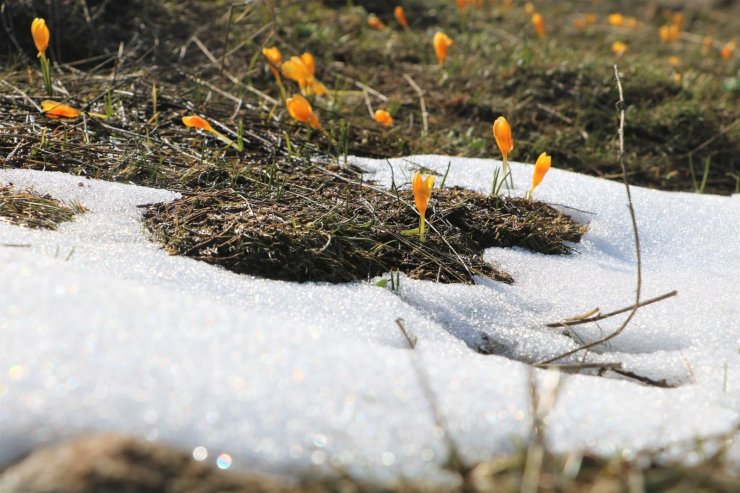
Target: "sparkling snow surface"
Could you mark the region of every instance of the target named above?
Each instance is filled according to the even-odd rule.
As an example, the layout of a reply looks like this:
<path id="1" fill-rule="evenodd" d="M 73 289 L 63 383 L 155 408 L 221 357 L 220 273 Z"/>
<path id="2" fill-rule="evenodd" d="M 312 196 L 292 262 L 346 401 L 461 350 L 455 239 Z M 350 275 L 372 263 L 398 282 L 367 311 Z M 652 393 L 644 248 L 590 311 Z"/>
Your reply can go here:
<path id="1" fill-rule="evenodd" d="M 33 447 L 89 431 L 117 430 L 191 449 L 195 458 L 226 468 L 247 468 L 294 475 L 340 468 L 358 476 L 383 481 L 406 477 L 443 479 L 444 443 L 414 369 L 414 354 L 427 375 L 451 434 L 467 460 L 474 461 L 514 450 L 529 436 L 530 416 L 526 365 L 503 357 L 482 355 L 470 350 L 486 337 L 513 358 L 534 362 L 576 346 L 571 339 L 543 325 L 599 307 L 605 312 L 633 304 L 635 281 L 634 249 L 624 189 L 621 184 L 552 169 L 535 196 L 590 224 L 590 229 L 572 256 L 547 256 L 516 249 L 490 249 L 484 255 L 516 278 L 513 286 L 482 280 L 477 286 L 445 285 L 402 278 L 399 294 L 361 282 L 343 285 L 296 284 L 238 275 L 186 258 L 169 256 L 147 238 L 137 205 L 175 199 L 175 193 L 48 172 L 0 170 L 0 181 L 83 204 L 91 210 L 53 232 L 30 230 L 0 222 L 0 464 L 8 463 Z M 622 335 L 588 355 L 588 361 L 622 362 L 627 371 L 679 386 L 670 390 L 619 379 L 581 375 L 567 376 L 547 426 L 548 440 L 559 451 L 587 448 L 603 455 L 647 449 L 727 432 L 740 420 L 740 198 L 662 192 L 633 188 L 642 242 L 644 299 L 677 289 L 679 296 L 642 309 Z M 392 160 L 396 185 L 407 186 L 416 163 L 443 173 L 452 160 L 446 186 L 464 186 L 487 193 L 495 161 L 428 156 Z M 386 160 L 353 159 L 372 179 L 389 187 L 392 173 Z M 619 327 L 622 316 L 575 330 L 586 341 Z M 512 163 L 517 196 L 528 184 L 532 166 Z M 420 342 L 416 352 L 410 352 L 394 320 L 400 317 Z"/>

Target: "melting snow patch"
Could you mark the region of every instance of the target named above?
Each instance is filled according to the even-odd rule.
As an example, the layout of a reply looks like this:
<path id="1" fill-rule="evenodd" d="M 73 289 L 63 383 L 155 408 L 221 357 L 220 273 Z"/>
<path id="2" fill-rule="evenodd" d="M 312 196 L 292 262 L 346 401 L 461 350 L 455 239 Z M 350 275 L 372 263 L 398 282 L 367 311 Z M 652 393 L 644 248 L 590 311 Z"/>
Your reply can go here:
<path id="1" fill-rule="evenodd" d="M 228 453 L 231 468 L 248 467 L 292 475 L 340 467 L 363 478 L 385 481 L 400 477 L 441 478 L 446 450 L 395 319 L 400 317 L 419 342 L 417 355 L 453 437 L 467 460 L 474 461 L 512 451 L 528 437 L 530 422 L 526 364 L 502 357 L 479 354 L 469 348 L 492 343 L 510 358 L 535 362 L 575 347 L 575 342 L 543 324 L 599 307 L 606 312 L 634 302 L 634 249 L 622 185 L 552 169 L 536 196 L 590 221 L 590 229 L 572 256 L 546 256 L 515 249 L 490 249 L 485 255 L 516 278 L 512 286 L 482 280 L 476 286 L 444 285 L 402 278 L 399 294 L 361 282 L 342 285 L 296 284 L 238 275 L 188 258 L 170 256 L 150 241 L 140 222 L 140 204 L 173 200 L 176 193 L 46 172 L 0 170 L 0 181 L 82 203 L 90 211 L 53 231 L 37 231 L 0 223 L 0 463 L 7 463 L 35 446 L 90 431 L 116 430 L 206 453 L 209 461 Z M 548 424 L 548 437 L 555 450 L 589 449 L 607 455 L 626 449 L 636 451 L 727 432 L 738 424 L 740 405 L 740 330 L 739 197 L 719 197 L 633 189 L 643 247 L 644 299 L 676 289 L 680 296 L 641 309 L 624 334 L 589 354 L 590 361 L 621 361 L 628 371 L 683 387 L 667 389 L 644 386 L 636 382 L 579 375 L 568 376 Z M 391 160 L 396 185 L 408 184 L 414 166 L 422 165 L 443 174 L 451 161 L 447 183 L 486 192 L 496 161 L 427 156 Z M 354 159 L 375 181 L 390 186 L 391 169 L 385 161 Z M 595 326 L 574 328 L 578 337 L 588 340 L 619 327 L 620 316 Z M 512 163 L 517 195 L 527 186 L 532 166 Z"/>

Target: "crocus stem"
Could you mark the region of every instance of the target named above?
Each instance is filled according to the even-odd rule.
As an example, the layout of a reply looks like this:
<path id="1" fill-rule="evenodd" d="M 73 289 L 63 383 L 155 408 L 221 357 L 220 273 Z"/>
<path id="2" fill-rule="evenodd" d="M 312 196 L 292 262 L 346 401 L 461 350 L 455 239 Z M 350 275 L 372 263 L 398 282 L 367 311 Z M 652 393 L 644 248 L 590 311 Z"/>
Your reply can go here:
<path id="1" fill-rule="evenodd" d="M 420 216 L 419 231 L 420 241 L 423 242 L 425 241 L 425 215 L 423 212 Z"/>
<path id="2" fill-rule="evenodd" d="M 46 91 L 49 96 L 53 96 L 53 90 L 51 81 L 50 66 L 49 60 L 46 58 L 45 54 L 41 54 L 40 58 L 40 62 L 42 71 L 42 75 Z"/>

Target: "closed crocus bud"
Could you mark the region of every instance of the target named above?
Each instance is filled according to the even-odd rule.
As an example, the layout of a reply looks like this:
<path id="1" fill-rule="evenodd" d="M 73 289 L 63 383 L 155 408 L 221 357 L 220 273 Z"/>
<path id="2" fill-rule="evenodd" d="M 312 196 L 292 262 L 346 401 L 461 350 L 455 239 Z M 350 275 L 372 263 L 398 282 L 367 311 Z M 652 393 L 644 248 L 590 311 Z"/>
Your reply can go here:
<path id="1" fill-rule="evenodd" d="M 626 51 L 628 46 L 624 43 L 620 41 L 616 41 L 612 43 L 611 49 L 614 54 L 618 57 L 623 55 Z"/>
<path id="2" fill-rule="evenodd" d="M 385 126 L 391 126 L 393 123 L 393 119 L 389 112 L 385 110 L 379 109 L 374 112 L 374 120 L 379 123 Z"/>
<path id="3" fill-rule="evenodd" d="M 435 179 L 435 175 L 429 175 L 424 179 L 421 174 L 417 172 L 413 178 L 412 185 L 416 207 L 420 214 L 424 215 L 427 209 L 428 203 L 430 199 Z"/>
<path id="4" fill-rule="evenodd" d="M 304 52 L 300 57 L 301 60 L 304 64 L 312 76 L 315 75 L 315 60 L 312 54 L 308 52 Z"/>
<path id="5" fill-rule="evenodd" d="M 65 104 L 51 100 L 43 100 L 41 103 L 42 110 L 48 118 L 75 118 L 79 116 L 79 110 Z"/>
<path id="6" fill-rule="evenodd" d="M 209 122 L 198 116 L 193 115 L 189 116 L 184 116 L 182 119 L 183 124 L 188 127 L 205 130 L 211 132 L 215 132 Z"/>
<path id="7" fill-rule="evenodd" d="M 502 115 L 495 120 L 492 129 L 495 140 L 502 154 L 505 158 L 513 150 L 514 146 L 510 126 L 507 121 Z"/>
<path id="8" fill-rule="evenodd" d="M 524 11 L 527 15 L 531 15 L 535 13 L 535 8 L 533 4 L 531 2 L 527 2 L 524 6 Z"/>
<path id="9" fill-rule="evenodd" d="M 442 32 L 436 32 L 433 38 L 433 43 L 435 54 L 440 64 L 443 65 L 445 61 L 447 54 L 448 48 L 455 42 L 448 36 Z"/>
<path id="10" fill-rule="evenodd" d="M 408 22 L 403 7 L 399 5 L 395 7 L 394 12 L 394 16 L 398 24 L 404 29 L 408 29 Z"/>
<path id="11" fill-rule="evenodd" d="M 625 19 L 623 15 L 619 13 L 611 13 L 607 18 L 607 20 L 610 25 L 617 26 L 623 26 L 625 22 Z"/>
<path id="12" fill-rule="evenodd" d="M 545 24 L 542 15 L 538 13 L 534 13 L 531 18 L 532 23 L 537 33 L 540 38 L 544 38 L 546 33 L 545 32 Z"/>
<path id="13" fill-rule="evenodd" d="M 35 18 L 32 22 L 31 31 L 34 42 L 38 52 L 38 57 L 44 56 L 49 44 L 50 34 L 49 30 L 43 18 Z"/>
<path id="14" fill-rule="evenodd" d="M 721 49 L 720 52 L 721 57 L 725 60 L 730 60 L 735 52 L 736 46 L 736 42 L 733 40 L 724 45 Z"/>
<path id="15" fill-rule="evenodd" d="M 386 27 L 382 20 L 381 20 L 374 14 L 370 14 L 368 17 L 367 21 L 370 28 L 377 30 L 384 30 L 387 28 Z"/>
<path id="16" fill-rule="evenodd" d="M 528 195 L 531 197 L 535 189 L 542 181 L 545 175 L 551 167 L 551 156 L 549 156 L 543 152 L 538 158 L 535 165 L 532 182 L 532 185 Z"/>
<path id="17" fill-rule="evenodd" d="M 292 97 L 287 99 L 286 104 L 289 113 L 295 120 L 308 125 L 315 129 L 320 129 L 321 127 L 318 117 L 315 114 L 309 102 L 302 96 L 297 94 Z"/>

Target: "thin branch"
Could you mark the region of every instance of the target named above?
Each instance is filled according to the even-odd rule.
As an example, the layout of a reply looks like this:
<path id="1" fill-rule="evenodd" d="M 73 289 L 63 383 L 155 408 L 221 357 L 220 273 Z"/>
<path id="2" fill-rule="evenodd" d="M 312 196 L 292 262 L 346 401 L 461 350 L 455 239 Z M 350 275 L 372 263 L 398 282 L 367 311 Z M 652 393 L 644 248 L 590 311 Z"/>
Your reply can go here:
<path id="1" fill-rule="evenodd" d="M 625 186 L 628 202 L 628 208 L 630 215 L 633 231 L 636 255 L 636 282 L 635 303 L 632 307 L 629 314 L 619 328 L 606 336 L 567 352 L 539 363 L 540 365 L 550 363 L 572 355 L 580 351 L 585 350 L 604 343 L 620 335 L 628 325 L 641 305 L 640 299 L 642 287 L 642 272 L 641 251 L 638 228 L 626 168 L 624 161 L 624 135 L 625 113 L 625 104 L 623 90 L 618 68 L 615 63 L 614 68 L 615 79 L 619 94 L 619 100 L 616 106 L 618 110 L 619 118 L 619 122 L 618 135 L 619 139 L 618 158 L 622 172 L 623 181 Z"/>
<path id="2" fill-rule="evenodd" d="M 422 121 L 423 129 L 422 136 L 425 136 L 428 132 L 428 115 L 424 97 L 424 91 L 416 83 L 409 74 L 403 74 L 404 79 L 405 79 L 418 95 L 420 102 Z"/>
<path id="3" fill-rule="evenodd" d="M 598 321 L 627 312 L 635 308 L 634 304 L 627 307 L 607 313 L 596 316 L 584 318 L 579 318 L 546 324 L 547 327 L 558 328 L 579 325 Z M 673 297 L 679 293 L 675 290 L 641 302 L 638 307 L 646 306 Z"/>
<path id="4" fill-rule="evenodd" d="M 429 383 L 428 377 L 421 367 L 419 359 L 419 353 L 415 351 L 417 343 L 417 338 L 409 333 L 405 327 L 403 319 L 397 318 L 396 323 L 403 334 L 413 353 L 411 359 L 422 391 L 431 408 L 435 423 L 442 432 L 444 440 L 448 450 L 448 469 L 458 472 L 465 481 L 469 469 L 462 460 L 458 446 L 450 434 L 445 420 L 439 408 L 436 397 Z"/>

